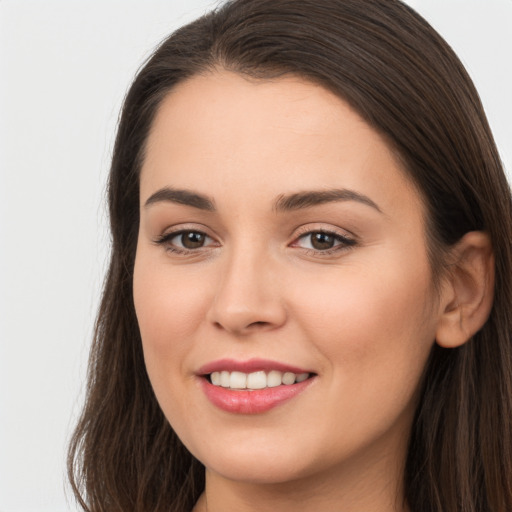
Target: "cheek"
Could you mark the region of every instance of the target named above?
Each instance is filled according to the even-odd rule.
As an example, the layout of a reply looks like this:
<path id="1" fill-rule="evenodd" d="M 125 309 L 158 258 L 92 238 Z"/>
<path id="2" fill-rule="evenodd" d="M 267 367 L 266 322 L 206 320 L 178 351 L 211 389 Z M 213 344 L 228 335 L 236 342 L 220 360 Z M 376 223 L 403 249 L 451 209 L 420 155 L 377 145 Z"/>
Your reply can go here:
<path id="1" fill-rule="evenodd" d="M 190 341 L 205 316 L 207 308 L 207 287 L 188 272 L 171 272 L 166 263 L 155 263 L 141 250 L 137 255 L 135 263 L 133 288 L 135 309 L 141 335 L 146 366 L 155 390 L 169 378 L 169 366 L 176 368 L 185 358 L 186 353 L 190 350 Z M 182 371 L 171 374 L 179 375 Z"/>
<path id="2" fill-rule="evenodd" d="M 303 298 L 295 316 L 300 323 L 300 327 L 321 355 L 320 359 L 326 362 L 323 369 L 328 390 L 318 402 L 319 411 L 332 410 L 330 424 L 345 430 L 349 444 L 339 443 L 341 447 L 364 445 L 368 440 L 382 435 L 399 422 L 404 433 L 408 430 L 415 408 L 416 392 L 434 340 L 435 328 L 428 315 L 430 282 L 428 270 L 408 269 L 399 266 L 360 271 L 354 267 L 339 277 L 337 286 L 331 281 L 316 281 L 309 294 Z"/>
<path id="3" fill-rule="evenodd" d="M 200 414 L 194 412 L 195 407 L 182 391 L 184 382 L 188 381 L 186 362 L 191 350 L 191 340 L 198 329 L 199 323 L 204 319 L 206 307 L 205 287 L 200 285 L 194 277 L 183 272 L 171 272 L 166 261 L 157 263 L 142 250 L 137 253 L 135 264 L 133 288 L 135 308 L 141 336 L 146 369 L 153 389 L 160 406 L 172 424 L 183 432 L 189 431 L 186 422 L 188 415 Z M 182 390 L 178 392 L 170 392 L 170 390 Z"/>
<path id="4" fill-rule="evenodd" d="M 135 307 L 143 342 L 151 340 L 152 345 L 162 342 L 165 346 L 169 344 L 169 337 L 178 339 L 191 333 L 197 328 L 197 320 L 205 310 L 205 287 L 200 285 L 191 273 L 171 272 L 162 265 L 149 260 L 142 251 L 135 261 L 133 290 Z"/>
<path id="5" fill-rule="evenodd" d="M 433 315 L 431 281 L 428 263 L 411 264 L 394 257 L 387 261 L 381 260 L 379 264 L 341 268 L 338 277 L 328 276 L 323 279 L 310 280 L 308 295 L 302 294 L 295 315 L 302 328 L 329 362 L 333 372 L 339 371 L 345 378 L 370 383 L 381 377 L 384 386 L 387 381 L 392 385 L 394 377 L 406 379 L 411 383 L 419 378 L 435 336 L 435 319 Z M 304 283 L 300 282 L 296 287 L 304 289 Z"/>

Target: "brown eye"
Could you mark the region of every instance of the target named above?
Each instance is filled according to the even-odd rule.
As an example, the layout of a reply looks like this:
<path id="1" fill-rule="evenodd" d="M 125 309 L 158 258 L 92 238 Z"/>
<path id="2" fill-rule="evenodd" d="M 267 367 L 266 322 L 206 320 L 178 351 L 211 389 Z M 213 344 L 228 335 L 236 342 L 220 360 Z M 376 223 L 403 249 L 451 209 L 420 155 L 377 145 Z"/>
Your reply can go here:
<path id="1" fill-rule="evenodd" d="M 321 250 L 325 250 L 334 247 L 335 241 L 336 241 L 334 236 L 327 233 L 317 232 L 310 235 L 311 239 L 311 245 L 314 249 Z"/>
<path id="2" fill-rule="evenodd" d="M 311 251 L 315 251 L 319 254 L 324 253 L 329 254 L 333 251 L 341 250 L 356 245 L 356 240 L 334 232 L 324 231 L 311 231 L 300 236 L 294 245 Z"/>
<path id="3" fill-rule="evenodd" d="M 204 233 L 192 231 L 186 231 L 181 233 L 178 237 L 181 243 L 181 246 L 187 249 L 194 249 L 198 248 L 203 247 L 206 239 L 206 235 Z"/>
<path id="4" fill-rule="evenodd" d="M 168 233 L 155 240 L 155 243 L 164 247 L 167 251 L 172 253 L 183 254 L 189 251 L 191 252 L 197 250 L 217 245 L 211 237 L 200 231 L 190 230 L 183 230 L 179 231 Z"/>

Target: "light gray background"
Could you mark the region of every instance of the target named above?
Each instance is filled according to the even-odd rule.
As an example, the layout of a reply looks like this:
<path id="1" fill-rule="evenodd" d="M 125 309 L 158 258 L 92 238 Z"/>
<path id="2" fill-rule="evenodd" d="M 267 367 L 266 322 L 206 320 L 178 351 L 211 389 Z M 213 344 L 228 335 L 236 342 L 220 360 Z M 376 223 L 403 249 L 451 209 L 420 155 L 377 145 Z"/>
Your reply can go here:
<path id="1" fill-rule="evenodd" d="M 65 447 L 82 400 L 87 356 L 108 250 L 108 237 L 103 193 L 118 112 L 128 85 L 142 61 L 165 35 L 217 3 L 213 0 L 121 1 L 47 1 L 0 0 L 0 512 L 56 512 L 76 509 L 65 499 Z M 460 55 L 479 89 L 507 170 L 512 174 L 512 0 L 409 0 L 440 32 Z"/>

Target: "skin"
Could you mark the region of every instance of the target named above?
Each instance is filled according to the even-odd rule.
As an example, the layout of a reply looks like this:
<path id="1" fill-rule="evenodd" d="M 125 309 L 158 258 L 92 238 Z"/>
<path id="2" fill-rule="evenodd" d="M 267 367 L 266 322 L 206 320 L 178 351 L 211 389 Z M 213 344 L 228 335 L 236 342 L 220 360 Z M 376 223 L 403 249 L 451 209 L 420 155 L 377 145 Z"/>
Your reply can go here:
<path id="1" fill-rule="evenodd" d="M 161 105 L 150 134 L 140 180 L 141 218 L 134 274 L 134 298 L 148 373 L 162 410 L 185 445 L 206 467 L 206 489 L 194 511 L 307 511 L 382 512 L 407 510 L 402 501 L 403 466 L 419 380 L 448 305 L 454 302 L 453 288 L 443 286 L 440 297 L 434 290 L 426 246 L 424 210 L 421 198 L 385 141 L 342 100 L 325 89 L 292 76 L 272 81 L 250 81 L 225 70 L 193 78 L 175 87 Z M 312 370 L 317 377 L 303 393 L 265 413 L 253 415 L 227 413 L 212 405 L 198 384 L 197 370 L 204 364 L 227 357 L 238 360 L 265 358 Z M 356 200 L 338 200 L 290 211 L 275 211 L 274 202 L 285 194 L 328 189 L 348 189 L 369 198 L 375 206 Z M 165 186 L 209 196 L 217 210 L 211 211 L 166 200 L 145 202 Z M 163 235 L 184 229 L 205 233 L 204 245 L 180 254 L 181 236 L 155 243 Z M 334 252 L 313 248 L 310 232 L 329 231 L 355 241 L 349 246 L 336 239 Z"/>

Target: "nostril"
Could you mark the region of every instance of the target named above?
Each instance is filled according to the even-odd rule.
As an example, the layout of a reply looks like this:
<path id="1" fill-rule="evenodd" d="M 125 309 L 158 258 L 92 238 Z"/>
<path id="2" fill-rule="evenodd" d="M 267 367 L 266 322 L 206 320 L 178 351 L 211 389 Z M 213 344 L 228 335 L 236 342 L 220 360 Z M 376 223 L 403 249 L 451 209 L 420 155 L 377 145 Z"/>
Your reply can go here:
<path id="1" fill-rule="evenodd" d="M 268 324 L 267 322 L 259 321 L 249 324 L 248 328 L 249 327 L 251 327 L 264 326 Z"/>

